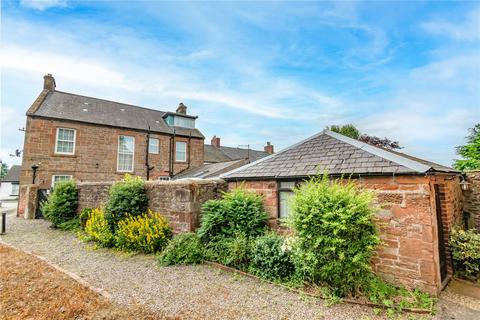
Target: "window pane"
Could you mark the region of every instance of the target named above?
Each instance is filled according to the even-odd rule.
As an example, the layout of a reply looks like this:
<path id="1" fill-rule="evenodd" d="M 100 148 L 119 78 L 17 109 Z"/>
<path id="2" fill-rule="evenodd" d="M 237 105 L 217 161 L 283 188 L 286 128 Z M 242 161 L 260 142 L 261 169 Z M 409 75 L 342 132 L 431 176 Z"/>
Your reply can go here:
<path id="1" fill-rule="evenodd" d="M 127 136 L 119 136 L 118 159 L 117 171 L 133 171 L 134 149 L 134 138 Z"/>
<path id="2" fill-rule="evenodd" d="M 75 137 L 75 129 L 58 128 L 57 135 L 56 148 L 56 152 L 59 153 L 73 153 L 74 151 Z"/>
<path id="3" fill-rule="evenodd" d="M 176 142 L 176 161 L 186 161 L 186 142 Z"/>
<path id="4" fill-rule="evenodd" d="M 149 141 L 149 153 L 153 153 L 158 154 L 159 152 L 159 139 L 154 138 L 150 138 Z"/>
<path id="5" fill-rule="evenodd" d="M 12 184 L 12 188 L 11 195 L 19 195 L 19 185 L 17 184 Z"/>
<path id="6" fill-rule="evenodd" d="M 52 187 L 54 187 L 58 182 L 63 181 L 68 181 L 72 179 L 72 176 L 68 175 L 54 175 L 52 178 Z"/>
<path id="7" fill-rule="evenodd" d="M 294 193 L 289 191 L 280 191 L 280 200 L 280 210 L 279 214 L 280 218 L 284 218 L 288 216 L 289 214 L 289 206 L 291 197 L 294 196 Z"/>

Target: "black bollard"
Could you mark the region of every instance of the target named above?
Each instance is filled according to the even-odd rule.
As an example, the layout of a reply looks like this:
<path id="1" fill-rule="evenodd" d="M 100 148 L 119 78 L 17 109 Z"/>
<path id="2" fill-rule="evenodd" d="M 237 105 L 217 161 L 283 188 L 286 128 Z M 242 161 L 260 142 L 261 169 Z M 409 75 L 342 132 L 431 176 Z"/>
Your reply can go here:
<path id="1" fill-rule="evenodd" d="M 6 214 L 8 213 L 4 212 L 2 214 L 2 221 L 1 234 L 5 234 L 6 230 Z"/>

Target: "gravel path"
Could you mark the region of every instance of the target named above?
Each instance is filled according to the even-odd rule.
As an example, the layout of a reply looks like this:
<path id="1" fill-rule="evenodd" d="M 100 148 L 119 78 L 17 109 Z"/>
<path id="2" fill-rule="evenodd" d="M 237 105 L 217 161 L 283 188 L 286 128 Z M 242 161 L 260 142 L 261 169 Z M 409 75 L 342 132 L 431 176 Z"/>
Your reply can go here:
<path id="1" fill-rule="evenodd" d="M 342 304 L 326 307 L 323 301 L 302 296 L 263 282 L 229 273 L 206 265 L 194 266 L 159 267 L 152 256 L 140 255 L 129 256 L 112 250 L 104 249 L 94 250 L 91 246 L 80 241 L 71 233 L 51 229 L 44 220 L 26 220 L 9 215 L 7 219 L 7 234 L 0 236 L 0 240 L 39 255 L 82 278 L 91 285 L 102 289 L 109 293 L 114 301 L 121 304 L 141 303 L 153 310 L 160 310 L 164 313 L 184 319 L 362 319 L 381 319 L 374 315 L 372 308 L 356 305 Z M 480 319 L 480 313 L 447 300 L 435 318 L 442 319 L 455 319 L 455 314 L 461 311 L 462 319 Z"/>

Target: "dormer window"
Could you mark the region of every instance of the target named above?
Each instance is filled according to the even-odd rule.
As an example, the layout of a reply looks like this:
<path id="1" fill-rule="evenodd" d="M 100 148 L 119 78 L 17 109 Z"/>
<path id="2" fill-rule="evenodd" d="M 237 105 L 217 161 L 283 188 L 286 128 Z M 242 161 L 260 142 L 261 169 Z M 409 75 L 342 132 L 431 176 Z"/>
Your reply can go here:
<path id="1" fill-rule="evenodd" d="M 165 119 L 167 124 L 170 126 L 184 127 L 185 128 L 194 129 L 195 127 L 195 117 L 191 117 L 174 114 L 169 114 Z"/>

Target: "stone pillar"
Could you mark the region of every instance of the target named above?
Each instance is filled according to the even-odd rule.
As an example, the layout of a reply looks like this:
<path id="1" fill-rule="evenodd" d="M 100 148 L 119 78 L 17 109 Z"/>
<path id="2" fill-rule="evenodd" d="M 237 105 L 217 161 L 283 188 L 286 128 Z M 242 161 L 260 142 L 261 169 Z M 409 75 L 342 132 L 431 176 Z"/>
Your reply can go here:
<path id="1" fill-rule="evenodd" d="M 31 184 L 26 186 L 27 188 L 25 195 L 26 196 L 25 200 L 25 204 L 24 213 L 23 215 L 25 219 L 35 219 L 36 212 L 38 204 L 38 185 Z"/>

